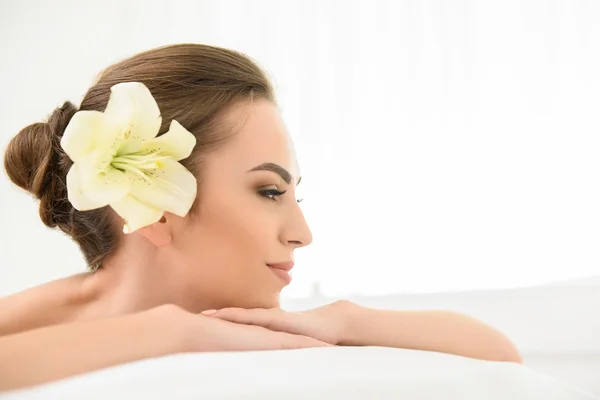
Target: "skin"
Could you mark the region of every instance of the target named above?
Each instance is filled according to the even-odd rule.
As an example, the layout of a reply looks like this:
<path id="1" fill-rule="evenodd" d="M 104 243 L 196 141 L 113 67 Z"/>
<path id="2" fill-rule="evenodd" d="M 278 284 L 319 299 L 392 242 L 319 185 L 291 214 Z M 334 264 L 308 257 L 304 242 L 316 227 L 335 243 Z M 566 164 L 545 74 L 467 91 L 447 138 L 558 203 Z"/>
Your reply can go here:
<path id="1" fill-rule="evenodd" d="M 181 352 L 284 349 L 338 345 L 398 347 L 443 352 L 487 360 L 521 362 L 520 355 L 512 343 L 500 332 L 477 320 L 457 313 L 442 311 L 397 311 L 377 310 L 342 301 L 300 313 L 288 313 L 279 308 L 279 295 L 286 283 L 265 265 L 293 260 L 295 249 L 311 244 L 312 236 L 295 197 L 300 174 L 292 143 L 276 106 L 264 100 L 234 104 L 225 117 L 236 130 L 235 135 L 221 148 L 203 158 L 198 202 L 192 212 L 183 218 L 165 212 L 162 220 L 123 237 L 119 247 L 96 272 L 77 275 L 36 287 L 0 300 L 0 370 L 11 372 L 0 376 L 0 391 L 37 384 L 127 362 Z M 265 163 L 272 167 L 261 170 Z M 273 190 L 285 193 L 278 196 Z"/>

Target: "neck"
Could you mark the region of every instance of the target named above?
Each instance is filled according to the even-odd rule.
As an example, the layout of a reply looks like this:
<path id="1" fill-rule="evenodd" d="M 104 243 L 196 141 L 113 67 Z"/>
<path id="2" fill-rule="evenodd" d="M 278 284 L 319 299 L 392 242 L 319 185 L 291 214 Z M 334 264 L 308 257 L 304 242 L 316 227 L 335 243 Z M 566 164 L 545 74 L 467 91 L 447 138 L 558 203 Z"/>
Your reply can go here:
<path id="1" fill-rule="evenodd" d="M 140 235 L 133 234 L 125 237 L 121 246 L 96 272 L 90 274 L 84 283 L 83 291 L 89 300 L 90 315 L 112 316 L 138 312 L 166 304 L 175 304 L 192 311 L 191 305 L 185 303 L 185 288 L 181 286 L 181 280 L 173 279 L 177 274 L 177 260 L 174 254 L 170 254 L 169 249 L 156 247 Z"/>

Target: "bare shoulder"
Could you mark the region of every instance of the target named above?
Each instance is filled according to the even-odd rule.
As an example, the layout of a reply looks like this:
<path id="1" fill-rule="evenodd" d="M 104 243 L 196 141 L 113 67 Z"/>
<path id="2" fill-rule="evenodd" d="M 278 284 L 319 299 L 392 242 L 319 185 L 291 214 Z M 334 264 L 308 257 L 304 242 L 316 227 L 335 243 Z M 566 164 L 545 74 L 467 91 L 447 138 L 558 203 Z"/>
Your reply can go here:
<path id="1" fill-rule="evenodd" d="M 85 273 L 49 282 L 8 296 L 0 299 L 0 336 L 21 332 L 45 326 L 68 322 L 77 311 L 77 298 L 78 288 L 85 277 Z"/>

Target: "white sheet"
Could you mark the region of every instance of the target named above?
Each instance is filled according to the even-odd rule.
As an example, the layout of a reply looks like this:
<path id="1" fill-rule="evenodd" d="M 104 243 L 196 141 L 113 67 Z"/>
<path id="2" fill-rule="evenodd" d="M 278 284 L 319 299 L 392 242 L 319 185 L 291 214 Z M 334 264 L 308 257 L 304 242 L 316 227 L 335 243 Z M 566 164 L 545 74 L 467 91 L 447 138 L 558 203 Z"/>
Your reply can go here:
<path id="1" fill-rule="evenodd" d="M 600 397 L 600 353 L 560 353 L 556 354 L 548 353 L 523 353 L 524 364 L 531 369 L 540 373 L 553 377 L 571 384 L 596 395 Z"/>
<path id="2" fill-rule="evenodd" d="M 293 399 L 380 399 L 427 400 L 431 399 L 490 400 L 522 399 L 541 400 L 587 400 L 599 398 L 518 364 L 489 362 L 431 352 L 373 347 L 339 347 L 297 350 L 254 352 L 185 354 L 148 360 L 115 367 L 27 390 L 1 396 L 1 400 L 18 399 L 112 399 L 116 398 L 145 399 Z"/>

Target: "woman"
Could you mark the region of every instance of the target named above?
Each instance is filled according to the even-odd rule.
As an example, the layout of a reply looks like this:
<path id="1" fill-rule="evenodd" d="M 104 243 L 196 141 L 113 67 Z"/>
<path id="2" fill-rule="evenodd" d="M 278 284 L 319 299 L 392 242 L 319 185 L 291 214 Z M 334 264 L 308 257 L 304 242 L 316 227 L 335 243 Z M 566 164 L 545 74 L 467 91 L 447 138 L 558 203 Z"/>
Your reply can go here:
<path id="1" fill-rule="evenodd" d="M 342 301 L 302 313 L 290 313 L 279 310 L 279 292 L 289 283 L 294 251 L 311 243 L 311 234 L 294 195 L 301 178 L 293 147 L 277 108 L 272 88 L 264 73 L 248 57 L 233 51 L 196 44 L 185 44 L 153 49 L 108 67 L 86 94 L 79 108 L 68 102 L 52 114 L 47 122 L 28 125 L 7 146 L 4 165 L 11 180 L 40 199 L 40 217 L 47 226 L 60 228 L 80 246 L 91 271 L 33 288 L 0 300 L 0 371 L 0 390 L 37 384 L 121 363 L 180 352 L 275 349 L 339 345 L 370 345 L 430 350 L 483 359 L 520 362 L 519 353 L 505 336 L 487 325 L 460 314 L 442 311 L 402 312 L 375 310 Z"/>

